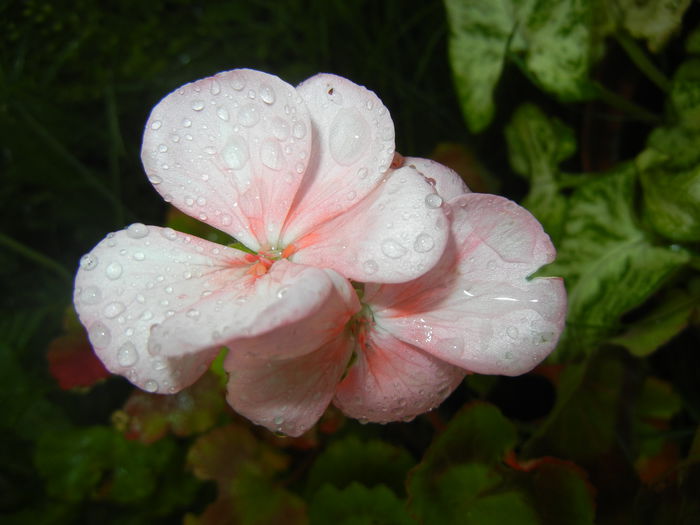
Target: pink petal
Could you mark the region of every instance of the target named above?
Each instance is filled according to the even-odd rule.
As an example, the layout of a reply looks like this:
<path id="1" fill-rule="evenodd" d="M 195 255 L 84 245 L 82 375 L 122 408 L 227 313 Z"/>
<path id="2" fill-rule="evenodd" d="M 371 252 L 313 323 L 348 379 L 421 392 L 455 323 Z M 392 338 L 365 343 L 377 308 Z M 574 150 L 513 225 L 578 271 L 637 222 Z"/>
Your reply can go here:
<path id="1" fill-rule="evenodd" d="M 428 354 L 413 346 L 394 337 L 380 326 L 376 325 L 367 332 L 367 342 L 357 353 L 357 360 L 349 370 L 347 375 L 338 387 L 334 403 L 347 415 L 360 420 L 384 423 L 394 421 L 411 419 L 438 406 L 460 383 L 466 372 Z"/>
<path id="2" fill-rule="evenodd" d="M 134 224 L 125 230 L 110 234 L 82 259 L 75 283 L 75 306 L 97 355 L 111 372 L 122 375 L 144 390 L 165 393 L 177 391 L 193 383 L 204 371 L 218 350 L 203 342 L 189 353 L 175 354 L 166 359 L 149 352 L 149 339 L 152 329 L 180 311 L 188 311 L 200 300 L 202 295 L 232 282 L 253 279 L 246 274 L 250 263 L 248 254 L 164 228 Z"/>
<path id="3" fill-rule="evenodd" d="M 232 235 L 251 249 L 275 247 L 279 240 L 279 233 L 309 160 L 311 144 L 311 125 L 307 111 L 295 89 L 273 75 L 244 69 L 225 72 L 186 85 L 165 97 L 151 112 L 143 139 L 142 160 L 150 180 L 165 199 L 186 213 Z"/>
<path id="4" fill-rule="evenodd" d="M 406 157 L 403 164 L 414 168 L 434 184 L 435 190 L 439 197 L 446 201 L 470 192 L 470 191 L 463 179 L 453 170 L 433 160 L 413 157 Z"/>
<path id="5" fill-rule="evenodd" d="M 391 164 L 394 152 L 394 126 L 388 111 L 374 93 L 341 77 L 327 74 L 319 74 L 307 80 L 296 88 L 310 112 L 313 129 L 313 154 L 284 231 L 284 245 L 291 244 L 301 236 L 311 231 L 319 224 L 347 210 L 373 190 Z"/>
<path id="6" fill-rule="evenodd" d="M 404 167 L 390 172 L 385 181 L 357 205 L 343 214 L 323 224 L 295 244 L 297 251 L 292 258 L 295 262 L 332 268 L 348 278 L 363 282 L 405 282 L 420 276 L 434 266 L 440 258 L 446 244 L 449 233 L 448 221 L 441 203 L 434 200 L 435 194 L 434 188 L 412 167 Z"/>
<path id="7" fill-rule="evenodd" d="M 348 319 L 359 310 L 360 306 L 355 291 L 347 280 L 330 270 L 298 265 L 284 259 L 274 263 L 266 274 L 251 281 L 241 279 L 224 284 L 186 311 L 180 311 L 152 330 L 151 341 L 163 357 L 175 356 L 195 351 L 202 346 L 228 346 L 232 352 L 243 354 L 247 357 L 268 358 L 292 358 L 314 351 L 321 344 L 335 337 L 343 328 Z"/>
<path id="8" fill-rule="evenodd" d="M 563 328 L 566 311 L 566 295 L 562 280 L 557 278 L 526 279 L 540 267 L 554 259 L 555 250 L 541 226 L 529 212 L 504 198 L 486 194 L 467 194 L 450 201 L 453 212 L 452 225 L 452 239 L 441 262 L 430 272 L 415 281 L 401 285 L 370 286 L 365 289 L 365 301 L 372 307 L 377 323 L 402 340 L 415 345 L 448 362 L 474 372 L 489 374 L 518 375 L 531 370 L 553 350 Z"/>
<path id="9" fill-rule="evenodd" d="M 249 357 L 243 352 L 230 352 L 225 361 L 225 369 L 230 372 L 227 401 L 236 411 L 254 422 L 274 431 L 295 437 L 301 435 L 316 423 L 332 399 L 336 386 L 344 371 L 352 351 L 350 339 L 342 335 L 322 344 L 311 353 L 290 359 L 274 359 Z"/>

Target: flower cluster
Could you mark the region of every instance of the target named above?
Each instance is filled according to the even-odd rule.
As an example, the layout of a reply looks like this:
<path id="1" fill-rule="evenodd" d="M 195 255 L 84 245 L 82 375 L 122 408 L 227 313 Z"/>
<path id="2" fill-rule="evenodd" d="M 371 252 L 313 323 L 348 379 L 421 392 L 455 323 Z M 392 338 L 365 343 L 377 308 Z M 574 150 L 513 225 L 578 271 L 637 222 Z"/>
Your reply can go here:
<path id="1" fill-rule="evenodd" d="M 164 199 L 184 212 L 235 237 L 248 251 L 220 245 L 166 228 L 136 224 L 108 236 L 82 258 L 75 285 L 75 305 L 96 353 L 108 369 L 149 392 L 174 393 L 196 382 L 224 346 L 230 348 L 223 364 L 229 375 L 227 401 L 238 413 L 272 430 L 296 436 L 311 428 L 331 401 L 350 417 L 366 421 L 383 422 L 409 419 L 440 404 L 468 373 L 517 375 L 529 371 L 551 352 L 563 327 L 567 298 L 560 278 L 527 278 L 556 254 L 538 222 L 527 211 L 501 196 L 470 193 L 456 173 L 430 160 L 400 157 L 394 150 L 394 126 L 388 111 L 374 93 L 341 77 L 320 73 L 294 88 L 273 75 L 245 69 L 226 72 L 186 85 L 166 97 L 153 109 L 144 133 L 142 158 L 149 180 Z"/>

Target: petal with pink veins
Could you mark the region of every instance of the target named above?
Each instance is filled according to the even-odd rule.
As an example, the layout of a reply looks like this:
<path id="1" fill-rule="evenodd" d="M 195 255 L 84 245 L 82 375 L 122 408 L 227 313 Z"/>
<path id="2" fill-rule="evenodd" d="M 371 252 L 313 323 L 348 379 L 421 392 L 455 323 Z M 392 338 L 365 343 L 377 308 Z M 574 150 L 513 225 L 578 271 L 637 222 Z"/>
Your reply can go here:
<path id="1" fill-rule="evenodd" d="M 346 277 L 357 281 L 395 283 L 412 280 L 429 270 L 439 261 L 449 236 L 449 227 L 444 207 L 431 201 L 435 194 L 433 186 L 413 168 L 406 166 L 391 172 L 377 188 L 353 208 L 323 224 L 295 243 L 296 252 L 292 256 L 292 260 L 299 263 L 332 268 Z"/>
<path id="2" fill-rule="evenodd" d="M 311 156 L 311 123 L 305 106 L 295 89 L 275 76 L 252 70 L 242 69 L 225 72 L 186 85 L 166 96 L 152 111 L 143 137 L 142 160 L 149 179 L 164 198 L 184 212 L 233 236 L 251 249 L 276 247 L 280 232 Z"/>
<path id="3" fill-rule="evenodd" d="M 273 431 L 296 437 L 310 429 L 319 419 L 332 399 L 337 385 L 346 367 L 352 351 L 352 339 L 341 335 L 319 345 L 313 352 L 289 359 L 249 357 L 245 352 L 230 352 L 225 361 L 225 367 L 229 374 L 227 401 L 236 411 L 252 421 Z"/>
<path id="4" fill-rule="evenodd" d="M 433 160 L 413 157 L 406 157 L 403 164 L 414 168 L 433 184 L 438 198 L 432 197 L 433 205 L 437 205 L 440 200 L 447 201 L 459 196 L 470 192 L 470 191 L 463 179 L 453 170 Z"/>
<path id="5" fill-rule="evenodd" d="M 76 279 L 74 304 L 97 355 L 111 372 L 124 376 L 144 390 L 163 393 L 173 393 L 192 384 L 205 370 L 216 354 L 217 348 L 206 341 L 184 353 L 174 353 L 167 359 L 149 352 L 149 339 L 153 328 L 182 312 L 188 312 L 215 290 L 235 282 L 240 286 L 254 279 L 247 273 L 252 255 L 234 249 L 221 246 L 199 238 L 178 233 L 171 229 L 145 225 L 136 223 L 124 230 L 110 234 L 82 259 Z"/>
<path id="6" fill-rule="evenodd" d="M 415 281 L 401 285 L 371 285 L 366 287 L 364 299 L 373 310 L 377 323 L 403 341 L 413 344 L 439 358 L 470 371 L 487 374 L 518 375 L 529 371 L 542 361 L 554 348 L 563 328 L 566 314 L 566 294 L 562 280 L 558 278 L 537 278 L 528 280 L 528 276 L 555 258 L 555 250 L 541 226 L 527 210 L 502 197 L 472 193 L 453 199 L 449 204 L 452 211 L 452 237 L 441 262 L 428 273 Z"/>
<path id="7" fill-rule="evenodd" d="M 458 386 L 465 375 L 464 371 L 433 356 L 408 343 L 398 339 L 378 324 L 368 329 L 366 342 L 357 352 L 357 359 L 350 368 L 346 376 L 338 386 L 334 403 L 347 415 L 360 420 L 384 423 L 401 420 L 407 420 L 436 407 Z"/>
<path id="8" fill-rule="evenodd" d="M 297 89 L 310 113 L 313 129 L 308 132 L 313 135 L 312 156 L 283 233 L 283 243 L 288 245 L 312 230 L 319 224 L 347 210 L 361 200 L 375 188 L 390 165 L 394 154 L 394 125 L 389 113 L 375 93 L 344 78 L 328 74 L 318 74 L 299 85 Z"/>
<path id="9" fill-rule="evenodd" d="M 186 311 L 182 310 L 152 329 L 151 344 L 163 358 L 194 352 L 203 345 L 228 346 L 232 353 L 240 353 L 252 358 L 277 359 L 297 357 L 316 350 L 319 345 L 335 337 L 349 319 L 360 307 L 356 293 L 348 281 L 333 271 L 295 264 L 285 260 L 274 262 L 267 273 L 251 281 L 242 280 L 226 283 Z"/>

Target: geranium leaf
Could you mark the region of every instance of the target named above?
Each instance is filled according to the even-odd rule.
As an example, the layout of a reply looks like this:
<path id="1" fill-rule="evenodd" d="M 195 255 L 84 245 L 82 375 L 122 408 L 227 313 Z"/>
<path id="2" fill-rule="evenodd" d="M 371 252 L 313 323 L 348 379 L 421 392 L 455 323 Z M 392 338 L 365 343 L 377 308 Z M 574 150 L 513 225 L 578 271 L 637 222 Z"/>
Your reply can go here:
<path id="1" fill-rule="evenodd" d="M 381 485 L 369 488 L 355 482 L 342 489 L 326 485 L 318 491 L 312 501 L 310 509 L 310 525 L 323 525 L 332 523 L 339 525 L 368 525 L 372 524 L 401 525 L 415 524 L 408 514 L 404 505 L 391 490 Z"/>

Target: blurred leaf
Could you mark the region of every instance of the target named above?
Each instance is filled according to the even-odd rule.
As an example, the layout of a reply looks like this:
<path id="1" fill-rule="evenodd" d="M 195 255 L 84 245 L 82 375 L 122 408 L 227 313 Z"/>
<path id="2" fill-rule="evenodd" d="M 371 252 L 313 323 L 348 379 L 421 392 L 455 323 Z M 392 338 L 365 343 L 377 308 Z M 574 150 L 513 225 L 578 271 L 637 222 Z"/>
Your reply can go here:
<path id="1" fill-rule="evenodd" d="M 88 498 L 106 499 L 118 502 L 129 502 L 142 501 L 152 496 L 158 485 L 158 474 L 172 461 L 175 450 L 172 442 L 164 441 L 147 447 L 137 442 L 125 440 L 121 435 L 106 427 L 81 427 L 45 434 L 38 440 L 36 452 L 36 466 L 46 481 L 49 494 L 57 499 L 77 502 Z"/>
<path id="2" fill-rule="evenodd" d="M 510 163 L 514 171 L 528 178 L 530 185 L 530 190 L 522 203 L 542 224 L 545 230 L 556 244 L 559 240 L 565 223 L 566 199 L 559 190 L 558 178 L 559 172 L 558 165 L 572 155 L 577 147 L 572 131 L 557 119 L 548 117 L 536 106 L 529 104 L 524 104 L 517 109 L 512 119 L 505 129 L 505 134 L 508 145 Z"/>
<path id="3" fill-rule="evenodd" d="M 319 455 L 310 470 L 307 479 L 307 492 L 310 496 L 325 484 L 329 484 L 339 489 L 349 486 L 353 481 L 368 487 L 383 484 L 389 487 L 397 494 L 402 494 L 405 490 L 403 485 L 407 472 L 415 463 L 406 450 L 377 440 L 362 442 L 355 436 L 351 436 L 344 439 L 333 442 Z"/>
<path id="4" fill-rule="evenodd" d="M 636 322 L 623 333 L 610 339 L 609 342 L 625 346 L 634 356 L 643 357 L 650 354 L 669 341 L 686 327 L 692 313 L 700 304 L 700 295 L 694 295 L 684 290 L 672 289 L 663 298 L 659 300 L 650 314 Z"/>
<path id="5" fill-rule="evenodd" d="M 477 0 L 445 0 L 448 21 L 450 28 L 449 52 L 455 84 L 464 116 L 472 132 L 480 132 L 490 124 L 495 110 L 493 92 L 501 75 L 510 37 L 515 25 L 513 1 L 484 2 Z"/>
<path id="6" fill-rule="evenodd" d="M 615 0 L 606 6 L 617 19 L 619 24 L 633 36 L 640 39 L 646 39 L 650 50 L 656 52 L 660 50 L 674 31 L 680 28 L 683 15 L 690 4 L 690 0 L 675 0 L 669 1 L 647 0 Z"/>
<path id="7" fill-rule="evenodd" d="M 646 301 L 665 281 L 674 272 L 688 262 L 689 256 L 684 250 L 654 246 L 638 226 L 633 212 L 635 173 L 630 165 L 622 165 L 614 172 L 599 176 L 578 188 L 570 197 L 563 239 L 558 248 L 558 258 L 544 270 L 550 275 L 564 276 L 569 296 L 569 311 L 566 330 L 553 359 L 562 362 L 590 352 L 600 340 L 608 336 L 619 327 L 619 320 L 622 315 Z"/>
<path id="8" fill-rule="evenodd" d="M 211 373 L 207 373 L 192 386 L 174 395 L 155 395 L 138 390 L 134 390 L 124 406 L 123 411 L 126 417 L 126 436 L 131 439 L 138 439 L 145 443 L 151 443 L 165 436 L 168 430 L 177 436 L 184 437 L 203 432 L 214 426 L 226 407 L 224 392 L 217 377 Z"/>
<path id="9" fill-rule="evenodd" d="M 469 524 L 482 525 L 507 523 L 556 525 L 561 523 L 587 525 L 593 523 L 593 499 L 583 473 L 573 465 L 549 458 L 520 465 L 512 457 L 512 449 L 515 445 L 515 427 L 492 406 L 479 403 L 468 406 L 455 416 L 444 433 L 436 438 L 420 464 L 412 471 L 408 482 L 410 510 L 425 523 Z"/>
<path id="10" fill-rule="evenodd" d="M 572 101 L 591 97 L 595 94 L 588 77 L 590 68 L 597 57 L 600 36 L 594 29 L 596 21 L 595 16 L 597 8 L 592 0 L 532 0 L 532 6 L 526 20 L 521 20 L 521 25 L 517 28 L 525 48 L 525 65 L 543 90 L 553 93 L 563 100 Z"/>
<path id="11" fill-rule="evenodd" d="M 315 525 L 338 524 L 336 525 L 396 525 L 415 524 L 408 514 L 404 505 L 391 490 L 381 485 L 370 488 L 354 482 L 342 489 L 327 485 L 321 488 L 312 499 L 310 510 L 310 524 Z"/>

